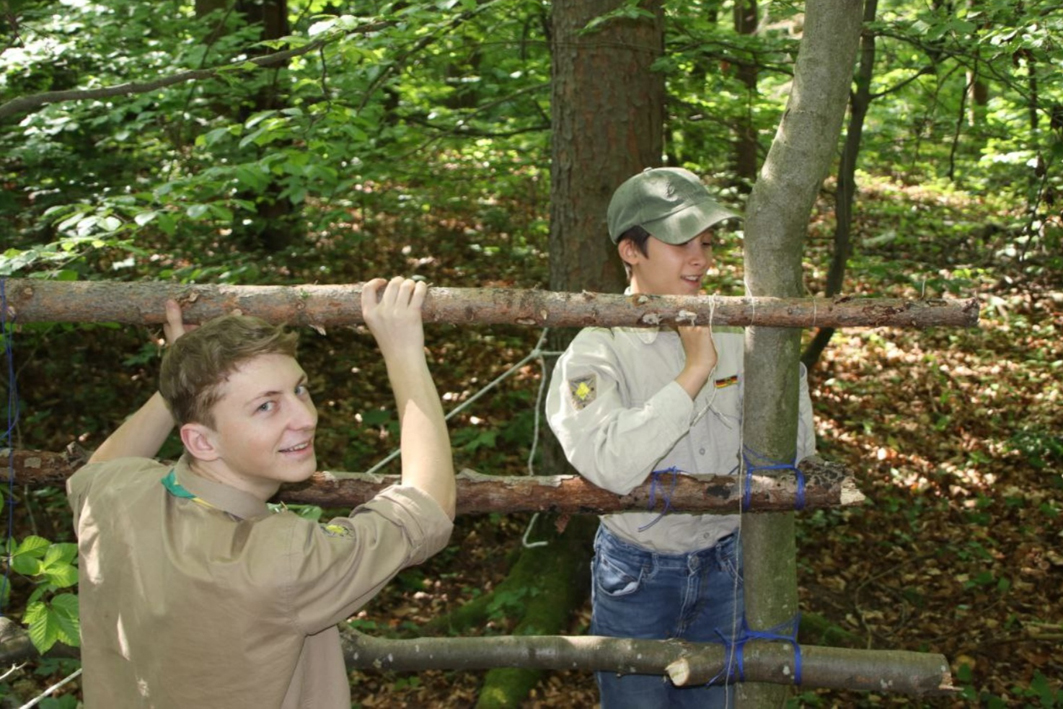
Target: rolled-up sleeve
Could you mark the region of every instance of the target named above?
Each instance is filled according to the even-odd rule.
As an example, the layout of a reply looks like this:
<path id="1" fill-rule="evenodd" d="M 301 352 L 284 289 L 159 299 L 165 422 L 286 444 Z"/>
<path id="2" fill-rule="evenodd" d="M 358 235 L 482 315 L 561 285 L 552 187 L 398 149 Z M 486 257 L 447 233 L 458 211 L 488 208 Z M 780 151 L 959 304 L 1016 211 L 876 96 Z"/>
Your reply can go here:
<path id="1" fill-rule="evenodd" d="M 305 633 L 315 633 L 348 617 L 370 600 L 402 569 L 418 564 L 446 547 L 453 529 L 453 522 L 431 497 L 414 487 L 394 486 L 384 490 L 371 500 L 353 510 L 349 516 L 336 518 L 323 525 L 297 518 L 285 520 L 292 526 L 288 554 L 289 593 L 285 599 L 291 613 Z"/>
<path id="2" fill-rule="evenodd" d="M 584 330 L 559 359 L 554 371 L 546 402 L 547 419 L 569 461 L 581 475 L 597 486 L 618 494 L 626 494 L 644 482 L 655 466 L 689 430 L 695 413 L 694 403 L 678 383 L 672 380 L 639 406 L 624 406 L 617 355 L 609 345 L 608 330 Z"/>

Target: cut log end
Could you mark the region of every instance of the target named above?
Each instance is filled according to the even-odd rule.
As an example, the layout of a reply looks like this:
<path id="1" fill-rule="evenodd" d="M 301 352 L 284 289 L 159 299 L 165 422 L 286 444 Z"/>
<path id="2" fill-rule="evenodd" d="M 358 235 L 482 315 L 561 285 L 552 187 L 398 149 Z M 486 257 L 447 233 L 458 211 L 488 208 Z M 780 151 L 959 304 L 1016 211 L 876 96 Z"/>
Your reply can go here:
<path id="1" fill-rule="evenodd" d="M 691 676 L 691 669 L 690 664 L 687 658 L 681 658 L 672 662 L 666 666 L 666 672 L 674 685 L 678 687 L 685 686 Z"/>

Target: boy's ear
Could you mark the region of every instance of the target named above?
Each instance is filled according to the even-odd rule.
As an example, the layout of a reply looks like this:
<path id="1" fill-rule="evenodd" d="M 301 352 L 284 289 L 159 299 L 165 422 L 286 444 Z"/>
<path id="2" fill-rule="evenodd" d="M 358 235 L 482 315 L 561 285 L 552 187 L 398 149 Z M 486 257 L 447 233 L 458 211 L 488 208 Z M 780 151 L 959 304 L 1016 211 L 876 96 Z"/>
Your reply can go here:
<path id="1" fill-rule="evenodd" d="M 198 460 L 206 462 L 213 461 L 220 457 L 216 444 L 216 433 L 205 425 L 197 423 L 186 423 L 180 427 L 180 437 L 185 448 L 192 456 Z"/>
<path id="2" fill-rule="evenodd" d="M 632 239 L 622 239 L 617 245 L 618 253 L 623 262 L 629 265 L 633 265 L 642 255 Z"/>

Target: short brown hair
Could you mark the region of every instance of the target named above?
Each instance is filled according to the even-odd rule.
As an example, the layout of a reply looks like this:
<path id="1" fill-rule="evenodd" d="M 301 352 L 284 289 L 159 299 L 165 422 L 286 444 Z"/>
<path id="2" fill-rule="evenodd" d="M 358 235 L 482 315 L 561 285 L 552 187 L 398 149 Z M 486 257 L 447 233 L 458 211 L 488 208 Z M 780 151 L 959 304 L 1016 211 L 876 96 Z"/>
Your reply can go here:
<path id="1" fill-rule="evenodd" d="M 220 397 L 220 385 L 243 363 L 258 356 L 272 354 L 296 356 L 298 335 L 255 317 L 236 315 L 226 315 L 212 320 L 180 337 L 166 352 L 161 365 L 159 390 L 179 426 L 189 422 L 201 423 L 215 429 L 212 408 Z"/>

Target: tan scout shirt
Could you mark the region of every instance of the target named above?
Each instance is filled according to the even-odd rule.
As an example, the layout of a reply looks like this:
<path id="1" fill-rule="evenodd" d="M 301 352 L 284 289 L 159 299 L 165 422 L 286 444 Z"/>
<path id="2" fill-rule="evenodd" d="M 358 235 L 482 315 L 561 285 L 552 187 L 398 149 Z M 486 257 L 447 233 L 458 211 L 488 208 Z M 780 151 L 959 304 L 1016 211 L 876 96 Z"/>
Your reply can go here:
<path id="1" fill-rule="evenodd" d="M 661 329 L 621 328 L 584 328 L 557 362 L 546 401 L 547 420 L 571 463 L 580 474 L 599 487 L 624 495 L 647 480 L 653 471 L 674 468 L 692 474 L 729 474 L 739 465 L 744 357 L 744 336 L 739 328 L 715 328 L 713 336 L 718 355 L 717 366 L 694 402 L 675 380 L 685 364 L 685 354 L 678 333 Z M 638 513 L 604 515 L 601 522 L 618 537 L 638 546 L 662 553 L 686 553 L 711 546 L 737 529 L 738 515 L 709 515 Z M 816 452 L 811 403 L 803 365 L 801 369 L 797 452 L 799 460 Z M 663 476 L 658 490 L 665 495 L 670 478 Z"/>
<path id="2" fill-rule="evenodd" d="M 176 467 L 169 491 L 162 481 L 170 469 L 148 459 L 127 458 L 86 466 L 70 478 L 67 486 L 78 538 L 84 699 L 88 709 L 143 708 L 350 709 L 350 692 L 336 625 L 356 611 L 402 568 L 419 563 L 445 547 L 453 523 L 433 499 L 413 487 L 393 486 L 327 527 L 288 512 L 271 513 L 263 502 L 248 494 L 193 474 L 182 460 Z"/>

